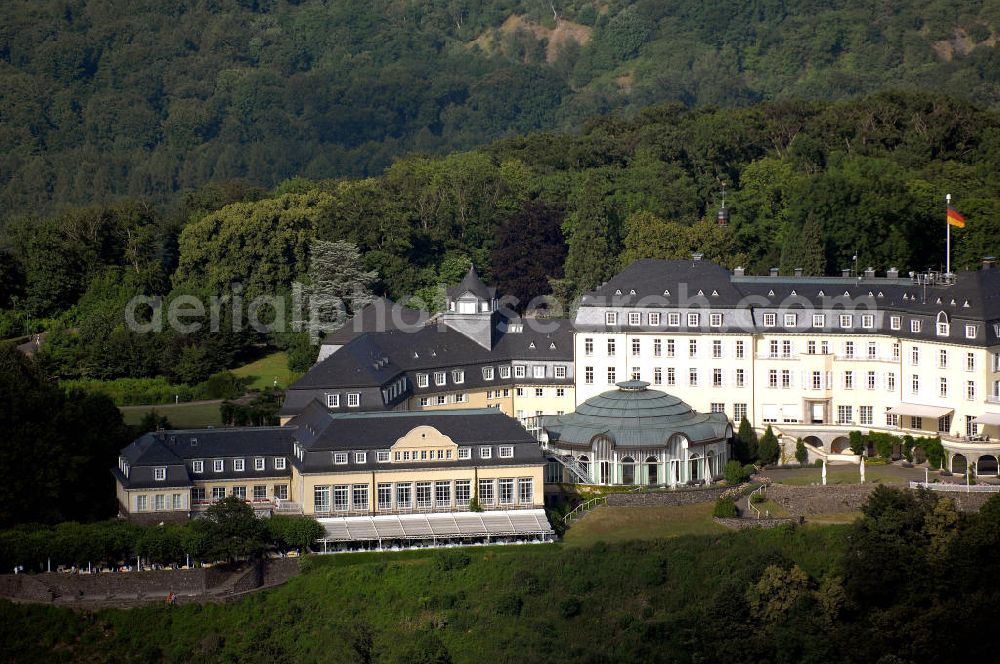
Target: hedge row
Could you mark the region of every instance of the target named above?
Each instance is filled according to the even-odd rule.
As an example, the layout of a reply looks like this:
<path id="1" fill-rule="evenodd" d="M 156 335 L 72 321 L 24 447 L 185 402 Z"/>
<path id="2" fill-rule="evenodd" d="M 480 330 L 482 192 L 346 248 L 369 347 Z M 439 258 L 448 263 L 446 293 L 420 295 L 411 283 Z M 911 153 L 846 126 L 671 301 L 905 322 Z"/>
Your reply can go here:
<path id="1" fill-rule="evenodd" d="M 60 383 L 66 391 L 78 390 L 87 393 L 102 393 L 107 395 L 119 406 L 162 404 L 210 399 L 231 399 L 241 396 L 245 391 L 248 379 L 238 377 L 226 370 L 213 375 L 204 381 L 194 386 L 183 384 L 170 384 L 165 377 L 145 378 L 122 378 L 111 380 L 81 379 L 65 380 Z"/>

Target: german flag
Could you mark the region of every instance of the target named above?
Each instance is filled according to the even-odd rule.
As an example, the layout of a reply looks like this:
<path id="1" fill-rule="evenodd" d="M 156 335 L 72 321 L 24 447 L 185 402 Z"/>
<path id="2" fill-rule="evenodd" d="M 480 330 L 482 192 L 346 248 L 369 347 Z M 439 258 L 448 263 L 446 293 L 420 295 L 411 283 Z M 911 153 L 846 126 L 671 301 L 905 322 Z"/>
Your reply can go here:
<path id="1" fill-rule="evenodd" d="M 947 210 L 947 223 L 958 228 L 965 228 L 965 217 L 954 208 L 948 205 Z"/>

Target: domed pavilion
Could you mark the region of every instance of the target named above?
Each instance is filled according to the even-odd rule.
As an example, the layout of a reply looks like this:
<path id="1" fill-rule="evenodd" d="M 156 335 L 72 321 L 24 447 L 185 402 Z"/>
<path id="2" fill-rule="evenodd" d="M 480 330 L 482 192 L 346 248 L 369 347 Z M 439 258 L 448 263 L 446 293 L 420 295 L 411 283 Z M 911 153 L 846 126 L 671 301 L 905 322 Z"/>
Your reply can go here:
<path id="1" fill-rule="evenodd" d="M 571 414 L 541 417 L 540 441 L 547 452 L 564 466 L 564 481 L 582 481 L 585 476 L 589 483 L 607 485 L 675 485 L 693 481 L 710 481 L 722 473 L 729 454 L 729 442 L 733 436 L 732 427 L 725 413 L 699 413 L 677 397 L 658 390 L 651 390 L 645 381 L 631 380 L 616 384 L 617 388 L 586 400 Z"/>

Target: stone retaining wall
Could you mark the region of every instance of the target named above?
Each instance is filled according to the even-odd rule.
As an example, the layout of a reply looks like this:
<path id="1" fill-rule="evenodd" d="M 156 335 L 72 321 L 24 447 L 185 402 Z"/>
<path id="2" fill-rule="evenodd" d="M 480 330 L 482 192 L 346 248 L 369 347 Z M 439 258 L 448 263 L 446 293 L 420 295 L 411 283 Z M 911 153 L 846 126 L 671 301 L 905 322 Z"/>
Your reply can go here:
<path id="1" fill-rule="evenodd" d="M 813 486 L 794 486 L 778 484 L 772 484 L 766 490 L 766 496 L 778 503 L 793 516 L 806 516 L 818 514 L 856 511 L 860 510 L 870 494 L 877 485 L 873 484 Z"/>
<path id="2" fill-rule="evenodd" d="M 713 517 L 714 522 L 732 529 L 738 530 L 756 528 L 773 528 L 781 525 L 798 522 L 798 519 L 778 518 L 763 518 L 759 519 L 745 518 L 723 518 Z"/>
<path id="3" fill-rule="evenodd" d="M 685 505 L 708 502 L 714 502 L 728 489 L 733 488 L 723 485 L 704 488 L 679 489 L 663 491 L 632 493 L 613 493 L 607 495 L 607 505 L 612 506 L 670 506 Z"/>

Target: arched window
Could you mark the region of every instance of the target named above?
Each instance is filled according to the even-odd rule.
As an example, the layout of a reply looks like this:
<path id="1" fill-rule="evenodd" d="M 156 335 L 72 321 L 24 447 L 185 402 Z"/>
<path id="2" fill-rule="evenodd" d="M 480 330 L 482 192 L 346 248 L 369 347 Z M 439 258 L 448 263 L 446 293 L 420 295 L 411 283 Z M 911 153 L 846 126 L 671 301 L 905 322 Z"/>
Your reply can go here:
<path id="1" fill-rule="evenodd" d="M 707 452 L 705 471 L 707 477 L 713 477 L 718 473 L 717 462 L 718 460 L 714 449 Z"/>
<path id="2" fill-rule="evenodd" d="M 936 330 L 938 336 L 948 336 L 950 332 L 950 321 L 947 312 L 941 311 L 937 316 L 937 326 Z"/>
<path id="3" fill-rule="evenodd" d="M 654 485 L 658 484 L 658 471 L 657 460 L 655 456 L 650 456 L 646 459 L 647 469 L 647 483 L 650 485 Z"/>
<path id="4" fill-rule="evenodd" d="M 635 484 L 635 463 L 633 457 L 624 457 L 622 460 L 622 484 L 629 485 Z"/>
<path id="5" fill-rule="evenodd" d="M 702 479 L 702 459 L 698 454 L 690 456 L 689 461 L 689 480 L 696 481 Z"/>
<path id="6" fill-rule="evenodd" d="M 584 471 L 589 475 L 590 470 L 589 469 L 589 458 L 585 455 L 578 457 L 578 462 Z"/>

